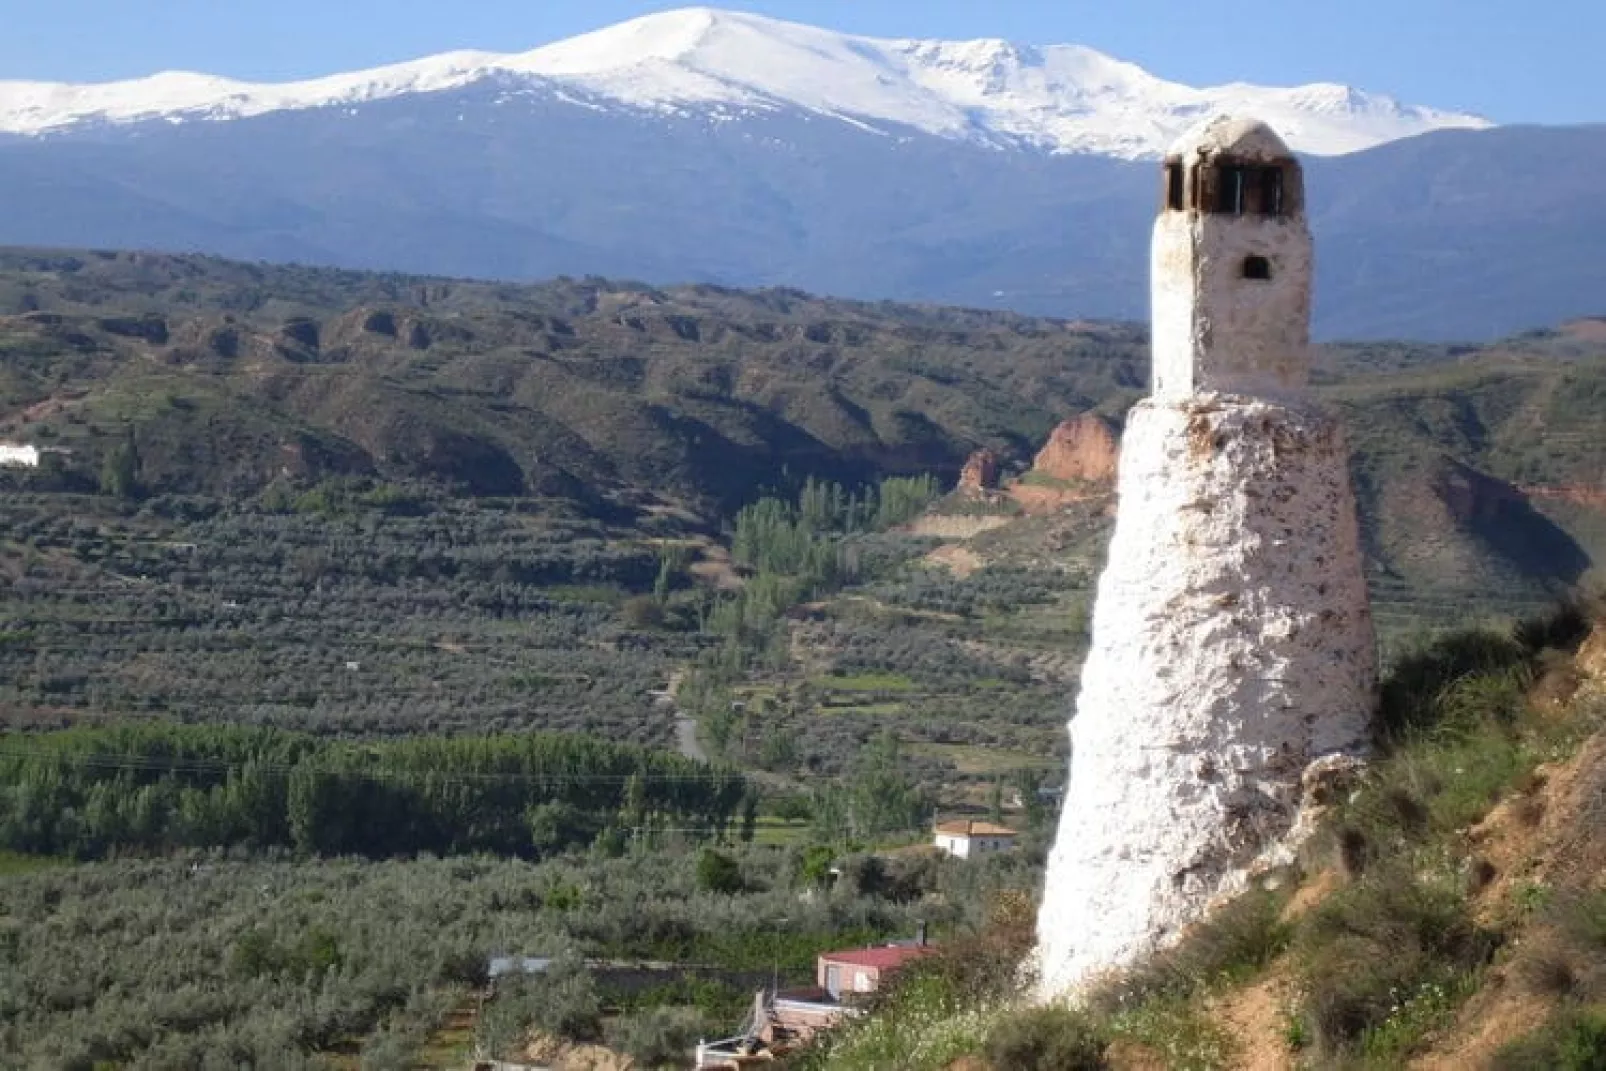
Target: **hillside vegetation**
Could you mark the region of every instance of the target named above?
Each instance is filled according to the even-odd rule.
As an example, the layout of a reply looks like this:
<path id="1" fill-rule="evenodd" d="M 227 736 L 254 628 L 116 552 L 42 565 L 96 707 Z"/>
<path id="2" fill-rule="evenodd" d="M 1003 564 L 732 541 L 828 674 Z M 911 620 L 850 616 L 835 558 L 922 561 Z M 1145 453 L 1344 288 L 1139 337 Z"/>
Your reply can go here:
<path id="1" fill-rule="evenodd" d="M 431 479 L 476 494 L 594 495 L 651 489 L 713 505 L 741 502 L 791 469 L 855 481 L 890 472 L 956 471 L 971 444 L 990 441 L 1029 450 L 1065 411 L 1086 407 L 1144 381 L 1138 334 L 1131 328 L 1080 326 L 1013 315 L 831 302 L 784 290 L 746 294 L 707 287 L 661 290 L 589 280 L 522 286 L 243 265 L 197 258 L 9 253 L 0 258 L 0 312 L 16 313 L 0 325 L 4 433 L 102 454 L 132 430 L 139 449 L 142 485 L 150 492 L 256 491 L 283 474 L 311 480 L 342 472 Z"/>
<path id="2" fill-rule="evenodd" d="M 106 459 L 132 453 L 125 492 L 248 495 L 285 482 L 302 489 L 335 474 L 424 481 L 476 496 L 555 496 L 588 504 L 672 499 L 712 517 L 773 488 L 788 493 L 809 473 L 854 485 L 886 475 L 929 472 L 949 481 L 978 446 L 1024 461 L 1064 417 L 1092 410 L 1117 418 L 1147 385 L 1146 337 L 1137 326 L 1058 321 L 1001 313 L 816 299 L 794 291 L 738 292 L 703 286 L 657 289 L 592 279 L 519 286 L 155 255 L 0 250 L 0 436 L 62 449 L 35 486 L 88 490 L 107 477 Z M 1430 584 L 1468 593 L 1481 583 L 1537 597 L 1549 583 L 1577 580 L 1600 540 L 1601 399 L 1606 393 L 1606 332 L 1590 321 L 1485 347 L 1388 344 L 1325 347 L 1318 352 L 1319 392 L 1345 412 L 1377 571 L 1408 590 Z"/>
<path id="3" fill-rule="evenodd" d="M 885 477 L 917 473 L 947 488 L 972 450 L 988 447 L 1016 474 L 1061 419 L 1089 412 L 1115 425 L 1146 382 L 1146 341 L 1138 327 L 701 287 L 654 288 L 590 279 L 521 286 L 145 254 L 0 250 L 0 438 L 47 449 L 39 470 L 0 469 L 0 693 L 7 725 L 42 728 L 131 717 L 240 722 L 357 735 L 543 728 L 592 731 L 655 746 L 674 740 L 675 708 L 662 700 L 685 666 L 699 666 L 679 696 L 715 752 L 783 774 L 843 771 L 864 741 L 891 727 L 929 780 L 962 775 L 965 794 L 994 792 L 987 779 L 1055 765 L 1107 525 L 1108 483 L 1072 488 L 1027 472 L 1033 494 L 1069 499 L 1047 515 L 953 497 L 909 529 L 888 514 L 820 523 L 802 508 L 788 550 L 776 521 L 820 477 L 851 498 Z M 1382 344 L 1320 348 L 1316 390 L 1348 423 L 1377 617 L 1390 645 L 1420 627 L 1530 610 L 1587 578 L 1606 543 L 1605 328 L 1586 322 L 1484 348 Z M 737 516 L 771 497 L 748 524 L 777 545 L 756 548 Z"/>
<path id="4" fill-rule="evenodd" d="M 534 858 L 625 838 L 655 824 L 710 838 L 732 828 L 747 790 L 736 771 L 709 767 L 660 751 L 621 747 L 592 737 L 527 734 L 353 745 L 280 731 L 213 727 L 168 728 L 127 725 L 7 739 L 0 743 L 0 851 L 84 859 L 131 853 L 162 854 L 183 848 L 293 849 L 307 854 L 370 856 L 489 854 Z"/>
<path id="5" fill-rule="evenodd" d="M 1076 1005 L 1033 1006 L 1021 992 L 1018 966 L 1032 946 L 1030 914 L 1002 900 L 989 923 L 933 961 L 906 972 L 871 1015 L 832 1035 L 796 1062 L 799 1067 L 1058 1071 L 1105 1068 L 1398 1068 L 1587 1069 L 1606 1064 L 1606 843 L 1599 824 L 1606 790 L 1606 629 L 1568 611 L 1503 632 L 1451 633 L 1401 659 L 1385 683 L 1376 761 L 1350 794 L 1331 803 L 1299 866 L 1263 877 L 1259 886 L 1197 925 L 1176 948 L 1103 982 Z"/>
<path id="6" fill-rule="evenodd" d="M 642 1067 L 678 1062 L 699 1036 L 725 1036 L 777 972 L 785 985 L 807 983 L 817 951 L 911 934 L 918 919 L 942 929 L 978 922 L 1000 890 L 1024 890 L 1036 877 L 1024 860 L 1000 860 L 981 868 L 927 858 L 889 866 L 861 853 L 839 857 L 846 877 L 827 890 L 825 873 L 802 849 L 743 845 L 697 852 L 670 831 L 536 861 L 489 857 L 371 859 L 201 853 L 68 864 L 0 854 L 0 1066 L 35 1068 L 131 1067 L 159 1071 L 220 1066 L 405 1069 L 466 1067 L 477 1042 L 502 1052 L 532 1028 L 643 1055 Z M 494 959 L 529 956 L 555 960 L 551 976 L 503 980 L 483 1016 L 477 1014 Z M 731 882 L 710 882 L 709 857 L 730 863 Z"/>
<path id="7" fill-rule="evenodd" d="M 1038 790 L 1063 775 L 1066 715 L 1110 518 L 1112 435 L 1146 380 L 1146 342 L 1139 328 L 700 287 L 656 289 L 591 279 L 522 286 L 239 264 L 196 257 L 0 250 L 0 440 L 44 449 L 39 468 L 0 468 L 0 1062 L 204 1067 L 209 1056 L 335 1066 L 450 1066 L 478 1039 L 501 1052 L 530 1029 L 656 1058 L 733 1027 L 767 970 L 802 981 L 815 950 L 906 934 L 918 918 L 960 948 L 999 906 L 998 930 L 973 946 L 992 973 L 931 979 L 923 1013 L 967 1030 L 948 1058 L 990 1046 L 1053 816 Z M 1533 608 L 1590 577 L 1605 543 L 1605 327 L 1582 323 L 1488 347 L 1380 345 L 1321 349 L 1317 391 L 1349 424 L 1374 596 L 1397 683 L 1377 790 L 1346 812 L 1332 873 L 1459 935 L 1403 958 L 1389 992 L 1446 984 L 1439 1011 L 1459 1008 L 1521 931 L 1475 917 L 1466 886 L 1426 888 L 1388 859 L 1465 859 L 1445 845 L 1492 797 L 1591 724 L 1565 687 L 1566 716 L 1524 698 L 1567 683 L 1569 636 L 1551 629 L 1427 643 L 1419 634 Z M 1114 1018 L 1075 1019 L 1066 1036 L 1106 1058 L 1123 1043 L 1223 1053 L 1207 1002 L 1228 991 L 1196 979 L 1293 980 L 1306 963 L 1396 943 L 1396 929 L 1335 951 L 1333 933 L 1282 919 L 1287 886 L 1252 904 L 1210 969 L 1169 969 Z M 1023 832 L 1021 853 L 973 868 L 910 851 L 937 812 L 1006 817 Z M 1294 1031 L 1309 1053 L 1363 1054 L 1382 1030 L 1414 1054 L 1428 1035 L 1393 1026 L 1370 988 L 1337 1020 L 1301 1003 Z M 497 953 L 554 956 L 562 965 L 479 1017 L 470 999 Z M 1026 466 L 1052 428 L 1081 413 L 1104 455 L 1083 477 Z M 1019 494 L 948 490 L 976 448 L 990 448 Z M 628 992 L 578 963 L 637 957 L 669 962 Z M 1035 1046 L 1040 1023 L 1007 1027 Z"/>

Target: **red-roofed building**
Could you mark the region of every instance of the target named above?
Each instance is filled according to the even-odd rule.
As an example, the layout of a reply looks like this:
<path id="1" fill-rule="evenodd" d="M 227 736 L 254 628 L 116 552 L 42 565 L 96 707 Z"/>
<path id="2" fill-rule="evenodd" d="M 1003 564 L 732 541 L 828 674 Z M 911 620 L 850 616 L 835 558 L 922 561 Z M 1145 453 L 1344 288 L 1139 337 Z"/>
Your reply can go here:
<path id="1" fill-rule="evenodd" d="M 960 819 L 937 824 L 934 833 L 934 843 L 939 850 L 960 858 L 969 858 L 1009 850 L 1015 845 L 1017 833 L 1010 828 L 984 821 Z"/>
<path id="2" fill-rule="evenodd" d="M 935 950 L 923 944 L 907 944 L 821 953 L 817 959 L 817 985 L 837 1001 L 848 999 L 855 995 L 876 992 L 886 978 L 914 959 L 930 954 Z"/>
<path id="3" fill-rule="evenodd" d="M 856 998 L 876 991 L 888 978 L 913 960 L 936 951 L 927 945 L 925 922 L 920 923 L 915 938 L 886 945 L 822 953 L 817 958 L 817 988 L 756 993 L 754 1010 L 742 1035 L 698 1045 L 696 1068 L 735 1071 L 769 1061 L 807 1042 L 819 1031 L 831 1029 L 844 1019 L 864 1014 Z"/>

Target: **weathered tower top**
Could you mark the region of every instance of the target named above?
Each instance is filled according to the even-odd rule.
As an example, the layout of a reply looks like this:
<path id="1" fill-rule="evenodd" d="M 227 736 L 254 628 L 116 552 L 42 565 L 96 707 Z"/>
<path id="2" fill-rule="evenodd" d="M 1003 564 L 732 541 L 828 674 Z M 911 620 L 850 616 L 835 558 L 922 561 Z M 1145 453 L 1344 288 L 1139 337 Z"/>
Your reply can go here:
<path id="1" fill-rule="evenodd" d="M 1164 162 L 1161 209 L 1152 241 L 1153 395 L 1164 400 L 1213 393 L 1291 400 L 1302 393 L 1308 381 L 1312 243 L 1305 216 L 1302 167 L 1272 128 L 1258 121 L 1218 117 L 1188 133 L 1173 146 Z"/>

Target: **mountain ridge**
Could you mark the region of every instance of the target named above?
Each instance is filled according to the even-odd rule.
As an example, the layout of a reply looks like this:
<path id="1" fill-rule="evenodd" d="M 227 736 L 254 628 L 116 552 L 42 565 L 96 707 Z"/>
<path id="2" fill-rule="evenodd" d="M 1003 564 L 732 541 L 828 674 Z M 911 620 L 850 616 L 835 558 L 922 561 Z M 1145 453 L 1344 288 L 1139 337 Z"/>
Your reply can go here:
<path id="1" fill-rule="evenodd" d="M 0 249 L 0 440 L 51 449 L 37 475 L 58 491 L 93 489 L 106 459 L 133 442 L 141 488 L 153 495 L 254 495 L 281 483 L 303 490 L 333 479 L 400 481 L 492 497 L 525 495 L 574 503 L 604 515 L 663 501 L 714 519 L 765 491 L 813 476 L 855 486 L 895 475 L 935 474 L 947 483 L 979 446 L 1014 467 L 1037 453 L 1055 424 L 1080 413 L 1114 423 L 1148 383 L 1147 335 L 1139 325 L 1039 319 L 1005 312 L 830 300 L 791 290 L 738 291 L 702 285 L 660 288 L 594 279 L 515 285 L 127 253 Z M 1493 594 L 1528 605 L 1589 572 L 1606 551 L 1606 516 L 1592 498 L 1606 472 L 1599 417 L 1606 379 L 1600 320 L 1483 347 L 1379 344 L 1317 347 L 1315 397 L 1344 414 L 1380 617 L 1394 621 Z M 1035 486 L 1063 490 L 1063 469 L 1039 472 Z"/>
<path id="2" fill-rule="evenodd" d="M 1129 63 L 1080 45 L 1029 46 L 993 38 L 964 41 L 871 38 L 705 6 L 656 13 L 514 54 L 461 50 L 396 64 L 287 83 L 252 83 L 192 72 L 164 72 L 141 79 L 95 84 L 0 82 L 0 135 L 70 134 L 109 125 L 223 121 L 312 108 L 356 108 L 397 97 L 446 91 L 501 80 L 511 96 L 525 90 L 555 94 L 583 107 L 609 106 L 674 116 L 696 111 L 719 123 L 750 114 L 792 110 L 897 135 L 899 127 L 991 147 L 1140 159 L 1154 157 L 1190 126 L 1220 112 L 1254 113 L 1274 123 L 1298 151 L 1335 156 L 1436 129 L 1489 127 L 1481 117 L 1411 105 L 1330 82 L 1273 89 L 1240 82 L 1199 89 L 1167 81 Z"/>

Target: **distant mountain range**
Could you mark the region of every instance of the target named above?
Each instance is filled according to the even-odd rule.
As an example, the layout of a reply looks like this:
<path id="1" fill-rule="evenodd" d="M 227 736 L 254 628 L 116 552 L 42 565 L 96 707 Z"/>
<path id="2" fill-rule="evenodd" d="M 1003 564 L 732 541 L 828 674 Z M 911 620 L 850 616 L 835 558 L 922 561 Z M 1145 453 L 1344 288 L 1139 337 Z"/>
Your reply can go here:
<path id="1" fill-rule="evenodd" d="M 589 274 L 736 285 L 786 285 L 854 297 L 936 301 L 1055 315 L 1139 318 L 1146 314 L 1147 236 L 1155 183 L 1151 159 L 1191 124 L 1225 111 L 1268 119 L 1309 161 L 1321 261 L 1317 328 L 1328 336 L 1488 337 L 1606 308 L 1606 218 L 1593 188 L 1606 152 L 1606 130 L 1493 128 L 1482 118 L 1407 105 L 1342 86 L 1186 88 L 1084 47 L 860 38 L 749 15 L 696 8 L 646 17 L 519 55 L 456 52 L 399 65 L 284 85 L 255 85 L 182 72 L 99 86 L 0 82 L 0 242 L 198 250 L 242 257 L 510 279 Z"/>
<path id="2" fill-rule="evenodd" d="M 88 124 L 235 119 L 285 111 L 335 107 L 355 109 L 378 101 L 489 84 L 510 100 L 523 93 L 567 97 L 578 105 L 729 122 L 748 116 L 796 111 L 895 134 L 899 127 L 977 144 L 1137 158 L 1157 155 L 1182 131 L 1208 114 L 1226 111 L 1253 113 L 1276 126 L 1297 150 L 1326 154 L 1352 151 L 1432 129 L 1489 126 L 1482 118 L 1411 106 L 1335 84 L 1273 90 L 1241 83 L 1199 90 L 1160 79 L 1133 65 L 1079 46 L 1028 47 L 1001 41 L 875 40 L 747 14 L 697 7 L 651 15 L 520 54 L 456 51 L 396 65 L 286 84 L 253 84 L 179 71 L 107 85 L 0 82 L 0 132 L 29 134 L 76 129 Z"/>

